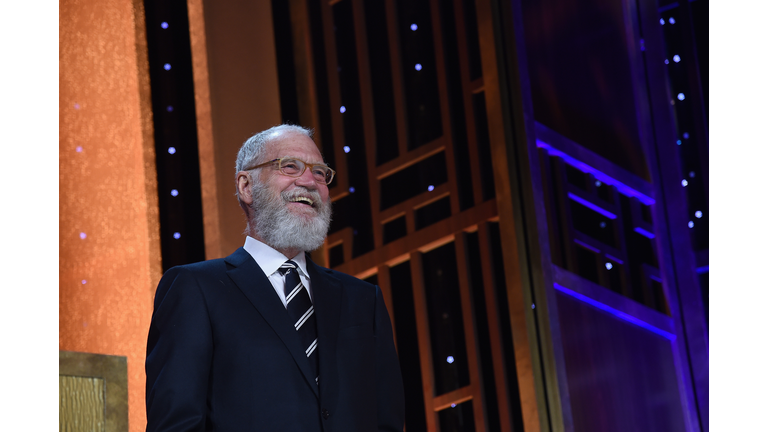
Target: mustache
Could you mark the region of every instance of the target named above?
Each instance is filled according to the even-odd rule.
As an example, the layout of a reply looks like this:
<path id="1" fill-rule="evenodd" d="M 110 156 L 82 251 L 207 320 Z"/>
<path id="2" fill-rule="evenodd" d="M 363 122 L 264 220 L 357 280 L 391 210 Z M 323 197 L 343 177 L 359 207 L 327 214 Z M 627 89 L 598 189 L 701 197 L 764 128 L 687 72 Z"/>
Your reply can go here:
<path id="1" fill-rule="evenodd" d="M 282 191 L 281 196 L 284 201 L 288 202 L 293 199 L 300 197 L 306 197 L 311 199 L 317 206 L 321 206 L 327 204 L 322 201 L 320 194 L 315 190 L 310 190 L 305 187 L 301 186 L 297 186 L 297 187 L 288 191 Z"/>

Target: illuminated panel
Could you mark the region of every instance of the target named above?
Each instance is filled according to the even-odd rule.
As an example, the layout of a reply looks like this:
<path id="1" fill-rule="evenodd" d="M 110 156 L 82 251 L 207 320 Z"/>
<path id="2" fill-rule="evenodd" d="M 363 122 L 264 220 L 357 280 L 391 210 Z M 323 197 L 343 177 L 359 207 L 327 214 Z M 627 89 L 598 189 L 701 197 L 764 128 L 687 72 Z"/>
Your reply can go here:
<path id="1" fill-rule="evenodd" d="M 161 275 L 156 185 L 146 44 L 142 3 L 128 0 L 87 0 L 79 2 L 60 2 L 59 7 L 59 114 L 59 350 L 127 356 L 129 392 L 129 423 L 131 432 L 143 431 L 146 420 L 144 402 L 146 336 L 152 312 L 152 295 Z"/>
<path id="2" fill-rule="evenodd" d="M 619 310 L 580 293 L 576 292 L 554 282 L 554 287 L 559 291 L 591 305 L 609 313 L 628 322 L 648 330 L 664 337 L 672 341 L 676 339 L 675 335 L 665 330 L 659 328 L 651 324 L 625 312 Z"/>

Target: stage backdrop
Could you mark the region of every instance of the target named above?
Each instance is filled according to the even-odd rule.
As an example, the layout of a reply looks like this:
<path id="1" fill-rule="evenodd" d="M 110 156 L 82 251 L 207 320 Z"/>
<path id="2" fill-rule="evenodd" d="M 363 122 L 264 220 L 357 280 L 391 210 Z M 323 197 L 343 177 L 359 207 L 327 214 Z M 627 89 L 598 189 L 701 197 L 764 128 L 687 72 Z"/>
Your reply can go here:
<path id="1" fill-rule="evenodd" d="M 130 430 L 137 432 L 145 429 L 144 389 L 145 377 L 143 369 L 147 331 L 152 311 L 152 297 L 161 273 L 159 241 L 157 195 L 143 2 L 128 0 L 94 0 L 76 1 L 62 0 L 60 4 L 60 40 L 59 87 L 60 92 L 59 237 L 59 285 L 60 301 L 59 318 L 60 350 L 127 356 L 128 363 L 129 409 Z"/>

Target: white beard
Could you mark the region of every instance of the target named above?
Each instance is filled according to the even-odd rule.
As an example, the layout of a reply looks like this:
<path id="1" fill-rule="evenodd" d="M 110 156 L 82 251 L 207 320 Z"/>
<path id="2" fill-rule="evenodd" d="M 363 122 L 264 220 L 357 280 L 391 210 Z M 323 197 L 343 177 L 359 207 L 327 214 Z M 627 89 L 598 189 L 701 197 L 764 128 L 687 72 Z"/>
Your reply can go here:
<path id="1" fill-rule="evenodd" d="M 323 202 L 318 192 L 301 187 L 296 188 L 291 191 L 284 191 L 280 194 L 275 194 L 265 185 L 255 182 L 252 189 L 253 201 L 251 207 L 254 213 L 252 228 L 264 243 L 279 251 L 290 249 L 296 249 L 304 251 L 312 251 L 322 246 L 330 226 L 331 218 L 331 201 Z M 294 214 L 288 208 L 288 204 L 293 196 L 298 194 L 310 197 L 316 206 L 317 215 L 311 216 Z"/>

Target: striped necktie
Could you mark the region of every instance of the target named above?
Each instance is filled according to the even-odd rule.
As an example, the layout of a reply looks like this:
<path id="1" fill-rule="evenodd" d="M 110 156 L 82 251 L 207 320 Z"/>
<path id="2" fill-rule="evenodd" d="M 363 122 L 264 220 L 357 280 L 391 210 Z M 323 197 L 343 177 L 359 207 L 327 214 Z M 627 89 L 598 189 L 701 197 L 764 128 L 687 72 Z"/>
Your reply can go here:
<path id="1" fill-rule="evenodd" d="M 295 328 L 298 333 L 311 367 L 316 383 L 318 382 L 318 365 L 316 320 L 314 313 L 314 308 L 309 296 L 308 292 L 303 285 L 300 279 L 296 262 L 289 260 L 280 266 L 278 270 L 281 274 L 285 276 L 285 284 L 284 289 L 287 306 L 286 307 L 289 316 Z"/>

